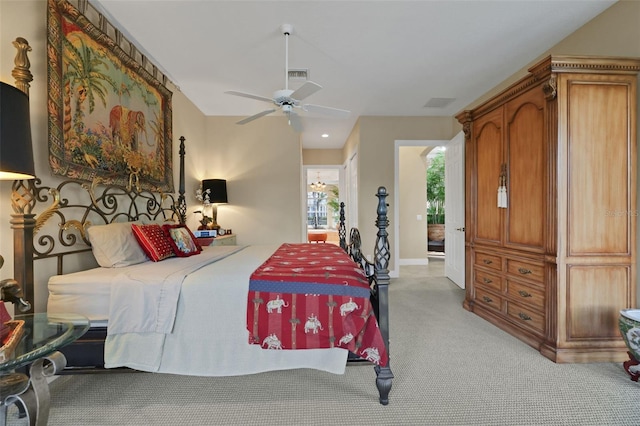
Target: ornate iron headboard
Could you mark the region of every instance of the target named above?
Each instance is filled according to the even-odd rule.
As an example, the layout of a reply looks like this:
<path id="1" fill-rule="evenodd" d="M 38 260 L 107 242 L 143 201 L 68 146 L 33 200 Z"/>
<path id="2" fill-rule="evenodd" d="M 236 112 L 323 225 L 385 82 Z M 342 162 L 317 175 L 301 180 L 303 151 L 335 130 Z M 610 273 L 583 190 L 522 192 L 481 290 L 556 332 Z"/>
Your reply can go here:
<path id="1" fill-rule="evenodd" d="M 24 298 L 32 303 L 34 294 L 33 264 L 34 260 L 57 258 L 57 274 L 63 274 L 65 257 L 91 251 L 86 231 L 89 226 L 120 222 L 144 220 L 153 221 L 176 221 L 184 224 L 186 220 L 186 212 L 184 172 L 185 138 L 180 137 L 180 178 L 178 195 L 153 192 L 136 187 L 133 177 L 127 187 L 116 185 L 103 185 L 99 179 L 89 182 L 66 180 L 55 187 L 44 186 L 39 178 L 32 180 L 14 181 L 12 195 L 14 211 L 11 222 L 14 230 L 14 274 L 23 287 Z"/>

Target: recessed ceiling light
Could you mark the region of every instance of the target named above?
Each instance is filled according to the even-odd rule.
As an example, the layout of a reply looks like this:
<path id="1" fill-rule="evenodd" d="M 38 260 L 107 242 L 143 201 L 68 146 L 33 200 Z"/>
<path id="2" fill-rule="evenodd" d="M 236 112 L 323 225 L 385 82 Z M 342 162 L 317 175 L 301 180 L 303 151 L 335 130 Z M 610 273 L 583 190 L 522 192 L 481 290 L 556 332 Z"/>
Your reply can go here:
<path id="1" fill-rule="evenodd" d="M 329 136 L 329 135 L 325 133 L 326 134 L 322 134 L 321 137 L 324 138 L 328 138 Z"/>

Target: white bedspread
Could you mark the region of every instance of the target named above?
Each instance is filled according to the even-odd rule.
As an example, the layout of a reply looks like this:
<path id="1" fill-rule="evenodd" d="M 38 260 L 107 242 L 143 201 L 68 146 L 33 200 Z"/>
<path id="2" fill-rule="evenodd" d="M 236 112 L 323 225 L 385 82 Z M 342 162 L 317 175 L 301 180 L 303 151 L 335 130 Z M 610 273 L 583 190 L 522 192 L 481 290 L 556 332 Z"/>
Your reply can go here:
<path id="1" fill-rule="evenodd" d="M 170 333 L 173 328 L 179 294 L 184 280 L 187 275 L 201 268 L 206 265 L 219 260 L 243 248 L 242 246 L 223 246 L 216 250 L 205 250 L 198 255 L 182 258 L 174 258 L 152 264 L 146 263 L 147 267 L 129 268 L 113 276 L 111 288 L 108 334 L 115 334 L 135 332 L 142 333 Z"/>
<path id="2" fill-rule="evenodd" d="M 184 279 L 178 301 L 172 333 L 120 333 L 107 336 L 105 347 L 105 367 L 112 368 L 124 366 L 144 371 L 203 376 L 227 376 L 251 374 L 267 371 L 301 368 L 312 368 L 338 374 L 344 373 L 347 355 L 347 351 L 339 348 L 288 351 L 284 350 L 266 350 L 257 345 L 249 345 L 246 327 L 246 303 L 250 274 L 274 252 L 277 246 L 249 246 L 216 262 L 195 270 Z M 223 247 L 206 247 L 203 255 L 208 251 L 217 251 Z"/>

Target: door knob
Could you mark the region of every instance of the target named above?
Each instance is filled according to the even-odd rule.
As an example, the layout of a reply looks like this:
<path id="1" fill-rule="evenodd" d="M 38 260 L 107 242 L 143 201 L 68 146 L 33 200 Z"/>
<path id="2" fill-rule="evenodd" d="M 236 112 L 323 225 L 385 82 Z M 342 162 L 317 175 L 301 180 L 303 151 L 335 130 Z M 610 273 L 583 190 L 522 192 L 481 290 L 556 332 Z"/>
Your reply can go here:
<path id="1" fill-rule="evenodd" d="M 457 232 L 458 231 L 464 232 L 465 230 L 465 228 L 463 227 L 459 228 L 456 228 Z"/>

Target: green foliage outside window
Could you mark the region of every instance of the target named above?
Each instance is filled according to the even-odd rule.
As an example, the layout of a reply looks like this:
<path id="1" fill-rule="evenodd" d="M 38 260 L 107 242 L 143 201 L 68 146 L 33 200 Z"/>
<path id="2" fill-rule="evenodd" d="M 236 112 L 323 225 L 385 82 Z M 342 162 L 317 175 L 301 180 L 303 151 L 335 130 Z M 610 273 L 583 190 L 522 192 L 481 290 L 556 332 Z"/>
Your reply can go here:
<path id="1" fill-rule="evenodd" d="M 444 224 L 445 216 L 445 184 L 444 180 L 445 172 L 445 159 L 444 152 L 440 151 L 431 158 L 427 171 L 427 220 L 427 224 Z"/>
<path id="2" fill-rule="evenodd" d="M 329 190 L 329 199 L 327 205 L 331 212 L 333 218 L 333 222 L 337 227 L 339 223 L 339 190 L 337 186 L 331 186 Z"/>

